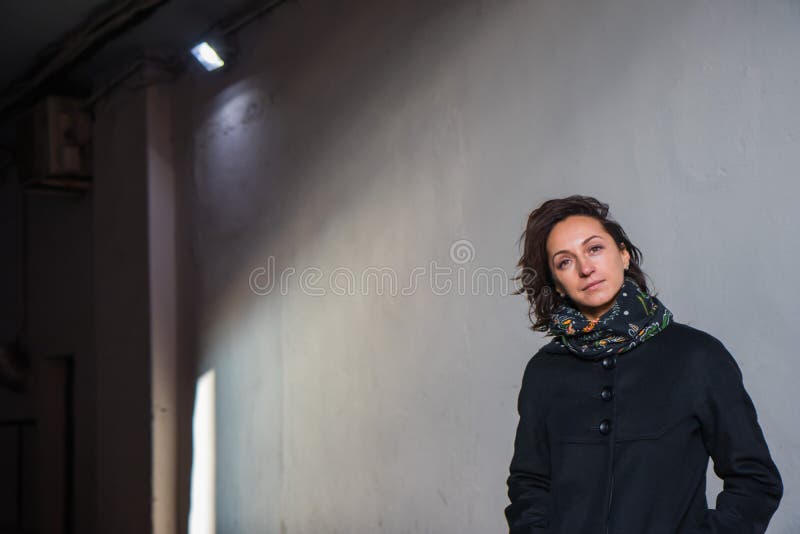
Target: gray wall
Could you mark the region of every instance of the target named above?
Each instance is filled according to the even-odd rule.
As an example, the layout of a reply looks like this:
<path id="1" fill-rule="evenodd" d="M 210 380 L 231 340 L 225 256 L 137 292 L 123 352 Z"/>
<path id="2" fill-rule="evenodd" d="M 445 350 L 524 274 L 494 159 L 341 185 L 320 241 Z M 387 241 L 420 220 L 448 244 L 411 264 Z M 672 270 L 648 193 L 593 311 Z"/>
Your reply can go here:
<path id="1" fill-rule="evenodd" d="M 797 321 L 795 171 L 800 164 L 798 3 L 787 1 L 614 1 L 331 2 L 303 0 L 286 4 L 238 34 L 241 55 L 229 71 L 210 75 L 192 69 L 174 87 L 180 218 L 189 235 L 179 256 L 182 314 L 194 320 L 182 333 L 196 360 L 195 378 L 212 369 L 216 374 L 217 533 L 502 532 L 505 481 L 516 421 L 515 404 L 523 366 L 544 340 L 527 330 L 525 301 L 501 290 L 458 291 L 458 275 L 495 267 L 512 276 L 518 252 L 515 244 L 528 212 L 546 198 L 579 192 L 604 199 L 645 254 L 645 267 L 675 317 L 719 336 L 739 361 L 765 433 L 786 484 L 786 496 L 769 532 L 786 534 L 800 526 L 798 434 L 792 409 L 798 377 L 791 336 Z M 424 276 L 411 294 L 391 296 L 360 283 L 365 269 L 388 266 L 405 288 L 416 267 L 430 269 L 452 267 L 451 287 L 433 288 Z M 252 276 L 273 257 L 276 274 L 294 267 L 287 291 L 252 291 Z M 327 277 L 341 267 L 357 276 L 354 294 L 334 295 Z M 321 269 L 323 296 L 310 295 L 297 278 L 306 266 Z M 128 361 L 135 361 L 135 346 L 122 344 Z M 184 524 L 189 502 L 181 498 L 181 516 Z M 120 106 L 106 120 L 131 112 Z M 117 260 L 103 263 L 111 269 L 127 265 Z M 721 484 L 711 481 L 710 502 Z M 98 301 L 98 328 L 105 310 Z"/>

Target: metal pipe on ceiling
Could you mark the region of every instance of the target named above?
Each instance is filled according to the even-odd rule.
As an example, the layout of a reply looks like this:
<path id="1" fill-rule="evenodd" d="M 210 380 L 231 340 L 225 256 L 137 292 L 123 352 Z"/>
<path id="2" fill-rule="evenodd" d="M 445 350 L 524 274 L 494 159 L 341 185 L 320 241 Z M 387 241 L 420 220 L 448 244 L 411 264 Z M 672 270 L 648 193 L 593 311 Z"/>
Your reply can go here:
<path id="1" fill-rule="evenodd" d="M 89 21 L 72 34 L 47 49 L 56 51 L 31 77 L 7 88 L 0 97 L 0 117 L 21 102 L 54 75 L 71 65 L 94 46 L 123 29 L 140 16 L 165 4 L 169 0 L 125 0 L 111 5 L 108 9 Z"/>

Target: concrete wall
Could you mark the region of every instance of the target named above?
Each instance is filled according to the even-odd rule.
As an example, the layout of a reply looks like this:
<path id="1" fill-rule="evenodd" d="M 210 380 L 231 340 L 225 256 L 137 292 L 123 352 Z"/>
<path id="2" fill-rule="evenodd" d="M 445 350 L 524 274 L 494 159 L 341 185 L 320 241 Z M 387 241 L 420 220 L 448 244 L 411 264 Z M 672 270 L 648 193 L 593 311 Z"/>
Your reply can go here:
<path id="1" fill-rule="evenodd" d="M 721 337 L 737 358 L 788 491 L 769 532 L 787 533 L 799 525 L 797 434 L 790 407 L 797 378 L 791 327 L 798 319 L 794 280 L 797 184 L 792 178 L 800 160 L 797 100 L 800 10 L 788 1 L 639 2 L 635 1 L 292 2 L 239 34 L 241 56 L 226 74 L 187 73 L 180 87 L 186 169 L 194 181 L 183 194 L 193 200 L 199 373 L 214 368 L 217 379 L 217 532 L 345 533 L 400 532 L 498 532 L 504 530 L 505 480 L 516 420 L 515 402 L 523 365 L 543 341 L 527 331 L 522 297 L 457 290 L 458 270 L 498 267 L 512 276 L 517 255 L 516 241 L 528 212 L 546 198 L 580 192 L 605 200 L 645 254 L 645 267 L 675 317 Z M 431 271 L 431 261 L 453 269 L 451 290 L 435 291 L 425 277 L 411 295 L 381 295 L 360 283 L 365 268 L 390 267 L 405 287 L 415 266 Z M 253 291 L 251 275 L 267 265 L 275 257 L 275 274 L 296 268 L 287 290 Z M 354 294 L 335 295 L 328 276 L 341 266 L 357 276 Z M 323 297 L 303 290 L 298 276 L 306 266 L 321 269 Z M 452 258 L 453 243 L 468 255 Z M 711 480 L 710 503 L 721 484 Z"/>
<path id="2" fill-rule="evenodd" d="M 153 64 L 146 64 L 132 82 L 123 85 L 97 106 L 94 135 L 96 139 L 94 224 L 96 228 L 95 268 L 98 274 L 95 281 L 98 367 L 98 532 L 174 534 L 178 528 L 179 496 L 187 493 L 180 486 L 189 469 L 180 467 L 178 448 L 191 436 L 190 411 L 184 408 L 184 428 L 179 427 L 179 412 L 188 402 L 180 399 L 179 373 L 193 376 L 194 363 L 184 372 L 179 363 L 177 254 L 181 246 L 177 243 L 175 181 L 174 129 L 172 120 L 173 92 L 162 71 Z"/>
<path id="3" fill-rule="evenodd" d="M 460 272 L 469 281 L 476 269 L 497 267 L 511 277 L 517 257 L 516 241 L 528 212 L 546 198 L 579 192 L 606 200 L 645 255 L 645 268 L 676 317 L 721 337 L 738 360 L 787 491 L 769 532 L 788 533 L 800 526 L 798 435 L 791 408 L 798 376 L 792 331 L 799 318 L 794 285 L 798 145 L 800 14 L 796 3 L 785 1 L 634 2 L 624 1 L 327 2 L 303 0 L 286 4 L 239 34 L 240 56 L 227 72 L 209 75 L 193 70 L 175 88 L 183 222 L 193 233 L 183 253 L 183 307 L 197 320 L 184 331 L 197 352 L 196 379 L 212 369 L 216 377 L 216 532 L 335 533 L 502 532 L 505 482 L 516 420 L 515 403 L 523 366 L 543 341 L 526 330 L 525 302 L 500 290 L 459 291 Z M 361 283 L 365 269 L 391 267 L 402 289 L 422 267 L 417 289 L 401 296 Z M 296 269 L 285 291 L 267 286 L 271 257 L 274 276 Z M 340 287 L 349 277 L 346 268 L 356 277 L 352 293 L 337 295 L 328 278 L 333 272 Z M 453 268 L 432 288 L 431 269 Z M 721 484 L 711 481 L 710 502 Z M 181 500 L 183 521 L 189 504 Z"/>

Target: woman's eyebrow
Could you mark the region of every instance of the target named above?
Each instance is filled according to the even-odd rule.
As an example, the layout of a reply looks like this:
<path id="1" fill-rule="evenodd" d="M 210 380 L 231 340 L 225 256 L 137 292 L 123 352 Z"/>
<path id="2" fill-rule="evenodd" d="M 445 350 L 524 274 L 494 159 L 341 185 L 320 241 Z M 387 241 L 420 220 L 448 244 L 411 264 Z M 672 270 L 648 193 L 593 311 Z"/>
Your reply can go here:
<path id="1" fill-rule="evenodd" d="M 602 236 L 597 235 L 593 235 L 585 239 L 580 245 L 584 245 L 594 238 L 599 238 Z M 555 258 L 558 254 L 565 253 L 569 253 L 569 251 L 565 250 L 562 250 L 558 251 L 552 255 L 552 258 Z"/>

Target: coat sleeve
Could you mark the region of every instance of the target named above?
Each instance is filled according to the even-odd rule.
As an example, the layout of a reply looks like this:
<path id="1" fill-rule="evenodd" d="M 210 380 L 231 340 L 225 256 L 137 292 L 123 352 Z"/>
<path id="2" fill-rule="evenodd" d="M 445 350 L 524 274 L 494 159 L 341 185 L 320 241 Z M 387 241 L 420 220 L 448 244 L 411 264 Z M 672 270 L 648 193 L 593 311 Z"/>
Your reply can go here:
<path id="1" fill-rule="evenodd" d="M 544 410 L 538 400 L 535 372 L 532 370 L 533 358 L 527 366 L 523 378 L 518 401 L 519 422 L 516 433 L 513 457 L 510 466 L 510 475 L 507 480 L 510 503 L 504 510 L 511 534 L 543 534 L 548 532 L 551 507 L 549 446 L 544 421 Z"/>
<path id="2" fill-rule="evenodd" d="M 782 497 L 783 489 L 781 477 L 771 457 L 751 399 L 744 387 L 741 372 L 734 359 L 721 343 L 715 340 L 716 347 L 707 367 L 702 405 L 699 409 L 702 438 L 706 448 L 714 463 L 714 470 L 723 482 L 723 489 L 716 499 L 716 509 L 707 509 L 703 522 L 690 534 L 763 534 Z"/>

